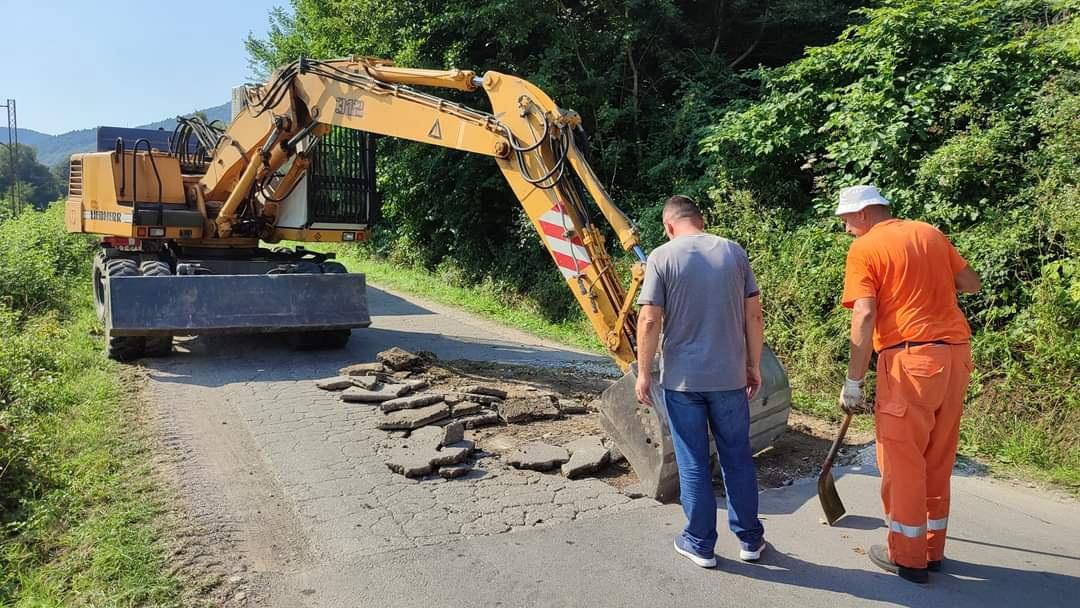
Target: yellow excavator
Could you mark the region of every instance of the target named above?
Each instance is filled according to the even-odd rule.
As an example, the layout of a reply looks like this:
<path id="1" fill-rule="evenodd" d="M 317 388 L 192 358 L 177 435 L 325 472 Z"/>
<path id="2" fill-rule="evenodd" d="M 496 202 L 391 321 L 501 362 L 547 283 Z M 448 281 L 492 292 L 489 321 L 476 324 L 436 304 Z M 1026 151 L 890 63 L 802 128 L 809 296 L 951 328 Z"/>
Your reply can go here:
<path id="1" fill-rule="evenodd" d="M 66 218 L 67 230 L 103 235 L 93 270 L 95 300 L 105 331 L 109 356 L 121 360 L 169 353 L 173 336 L 226 332 L 282 332 L 295 347 L 344 347 L 353 329 L 370 325 L 364 275 L 349 273 L 329 255 L 302 249 L 264 248 L 284 240 L 320 243 L 361 241 L 368 238 L 379 213 L 379 195 L 375 187 L 375 136 L 388 136 L 490 156 L 504 176 L 595 331 L 626 376 L 605 393 L 600 415 L 605 427 L 638 472 L 648 493 L 663 498 L 673 492 L 674 458 L 663 416 L 637 403 L 632 391 L 636 358 L 634 301 L 643 278 L 646 258 L 634 225 L 614 204 L 587 161 L 585 134 L 578 113 L 558 107 L 542 90 L 523 79 L 504 73 L 400 68 L 385 60 L 354 58 L 323 61 L 303 58 L 277 69 L 266 84 L 243 89 L 238 110 L 227 128 L 195 118 L 180 119 L 167 151 L 156 149 L 145 138 L 129 143 L 118 137 L 112 150 L 72 155 Z M 791 399 L 786 374 L 766 348 L 762 390 L 752 405 L 752 442 L 756 451 L 768 446 L 785 427 Z M 628 286 L 622 284 L 599 227 L 591 220 L 590 202 L 611 227 L 618 244 L 634 258 Z M 481 111 L 423 92 L 416 86 L 485 92 L 492 110 Z"/>

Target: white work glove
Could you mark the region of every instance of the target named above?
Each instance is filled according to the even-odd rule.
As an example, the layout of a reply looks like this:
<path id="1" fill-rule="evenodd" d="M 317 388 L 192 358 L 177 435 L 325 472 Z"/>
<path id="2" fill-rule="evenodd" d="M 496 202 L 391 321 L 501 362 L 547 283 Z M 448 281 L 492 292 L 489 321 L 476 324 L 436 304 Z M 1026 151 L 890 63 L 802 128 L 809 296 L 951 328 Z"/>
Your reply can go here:
<path id="1" fill-rule="evenodd" d="M 840 395 L 839 402 L 840 407 L 845 413 L 852 414 L 856 414 L 871 411 L 871 409 L 864 401 L 862 388 L 863 380 L 854 380 L 850 378 L 846 378 Z"/>

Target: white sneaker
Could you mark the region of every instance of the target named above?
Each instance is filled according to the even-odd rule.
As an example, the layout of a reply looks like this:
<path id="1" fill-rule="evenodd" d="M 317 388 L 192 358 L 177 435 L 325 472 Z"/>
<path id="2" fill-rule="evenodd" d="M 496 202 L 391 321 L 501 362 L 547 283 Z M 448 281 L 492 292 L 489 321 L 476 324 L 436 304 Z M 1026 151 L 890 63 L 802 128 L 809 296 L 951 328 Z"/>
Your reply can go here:
<path id="1" fill-rule="evenodd" d="M 762 539 L 761 543 L 756 550 L 750 551 L 751 550 L 740 549 L 740 553 L 739 556 L 742 561 L 755 562 L 759 560 L 766 546 L 766 542 Z"/>
<path id="2" fill-rule="evenodd" d="M 677 552 L 690 560 L 696 565 L 703 568 L 715 568 L 717 564 L 715 556 L 707 558 L 697 554 L 690 547 L 686 548 L 680 547 L 679 542 L 680 537 L 676 537 L 674 543 L 674 547 Z"/>

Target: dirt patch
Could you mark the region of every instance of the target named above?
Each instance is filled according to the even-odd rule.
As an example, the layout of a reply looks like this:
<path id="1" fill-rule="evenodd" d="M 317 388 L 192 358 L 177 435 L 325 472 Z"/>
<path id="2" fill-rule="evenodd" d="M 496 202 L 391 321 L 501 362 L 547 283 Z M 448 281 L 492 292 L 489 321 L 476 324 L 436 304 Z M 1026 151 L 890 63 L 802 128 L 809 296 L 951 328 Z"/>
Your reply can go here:
<path id="1" fill-rule="evenodd" d="M 788 485 L 795 480 L 817 475 L 839 430 L 839 424 L 792 411 L 789 418 L 787 430 L 775 441 L 772 447 L 761 452 L 755 458 L 760 486 L 772 488 Z M 834 466 L 843 466 L 851 463 L 857 458 L 858 450 L 874 440 L 873 432 L 849 428 L 846 438 Z"/>
<path id="2" fill-rule="evenodd" d="M 256 449 L 246 434 L 236 432 L 243 424 L 231 408 L 219 408 L 213 416 L 193 415 L 168 407 L 169 399 L 155 398 L 148 389 L 148 370 L 141 367 L 124 367 L 122 373 L 131 398 L 137 400 L 156 443 L 155 470 L 169 496 L 167 511 L 161 516 L 169 534 L 168 569 L 182 581 L 184 605 L 235 608 L 263 603 L 272 575 L 306 554 L 307 549 L 295 526 L 290 524 L 291 511 L 280 501 L 284 493 L 267 479 L 273 479 L 264 471 Z M 250 520 L 259 522 L 259 534 L 243 529 Z M 219 474 L 230 481 L 223 486 Z"/>
<path id="3" fill-rule="evenodd" d="M 170 436 L 162 434 L 162 414 L 146 393 L 148 374 L 145 368 L 133 366 L 120 367 L 119 377 L 123 391 L 128 398 L 130 412 L 136 431 L 155 447 L 154 471 L 163 495 L 161 501 L 166 509 L 158 515 L 158 524 L 164 532 L 168 571 L 180 581 L 184 606 L 237 606 L 246 604 L 234 601 L 237 595 L 246 593 L 241 576 L 247 567 L 239 566 L 239 557 L 221 526 L 198 521 L 183 488 L 179 483 L 178 468 L 182 461 L 176 454 Z M 225 564 L 235 564 L 232 571 Z"/>
<path id="4" fill-rule="evenodd" d="M 531 367 L 468 361 L 449 361 L 433 366 L 428 372 L 451 386 L 481 383 L 507 391 L 509 397 L 524 397 L 543 393 L 571 398 L 584 404 L 592 404 L 614 379 L 598 377 L 594 371 L 571 368 Z M 760 486 L 766 488 L 782 487 L 796 480 L 817 474 L 839 429 L 839 424 L 793 411 L 790 415 L 788 428 L 771 447 L 755 456 Z M 586 435 L 605 435 L 600 426 L 598 412 L 591 408 L 585 414 L 552 420 L 536 420 L 528 423 L 492 426 L 474 431 L 474 438 L 479 448 L 501 456 L 511 451 L 518 445 L 532 441 L 541 441 L 555 445 L 562 445 Z M 836 465 L 850 464 L 857 456 L 858 449 L 873 441 L 873 431 L 850 428 Z M 630 465 L 623 461 L 611 464 L 594 475 L 619 489 L 638 482 Z"/>

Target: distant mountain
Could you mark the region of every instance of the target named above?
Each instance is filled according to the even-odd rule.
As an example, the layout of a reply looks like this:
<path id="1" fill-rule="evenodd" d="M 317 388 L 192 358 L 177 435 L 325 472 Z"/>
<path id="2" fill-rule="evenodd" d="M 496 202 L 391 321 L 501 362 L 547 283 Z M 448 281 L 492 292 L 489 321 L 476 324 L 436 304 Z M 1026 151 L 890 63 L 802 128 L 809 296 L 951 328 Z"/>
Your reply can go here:
<path id="1" fill-rule="evenodd" d="M 18 133 L 18 142 L 36 149 L 38 162 L 51 167 L 69 158 L 72 153 L 93 151 L 96 145 L 95 129 L 91 128 L 67 132 L 59 135 L 51 135 L 27 129 L 19 128 Z"/>
<path id="2" fill-rule="evenodd" d="M 94 151 L 96 146 L 96 128 L 91 128 L 72 131 L 58 135 L 51 135 L 28 129 L 19 128 L 18 133 L 19 143 L 27 145 L 36 149 L 39 162 L 51 167 L 67 159 L 74 153 Z M 228 123 L 231 118 L 231 107 L 229 102 L 221 105 L 201 110 L 209 120 L 219 120 Z M 173 130 L 176 125 L 175 117 L 143 125 L 139 125 L 135 128 Z"/>
<path id="3" fill-rule="evenodd" d="M 228 124 L 232 118 L 231 113 L 231 103 L 226 103 L 221 105 L 201 110 L 209 121 L 219 120 L 224 123 Z M 144 125 L 140 125 L 135 128 L 154 129 L 163 129 L 169 131 L 175 130 L 176 123 L 175 118 L 171 118 Z M 184 116 L 190 116 L 190 114 Z"/>

